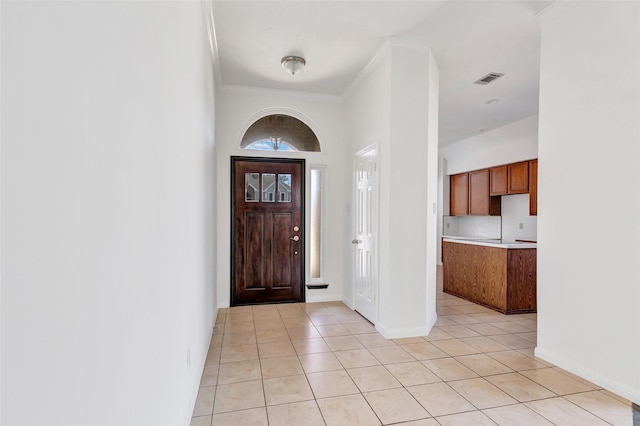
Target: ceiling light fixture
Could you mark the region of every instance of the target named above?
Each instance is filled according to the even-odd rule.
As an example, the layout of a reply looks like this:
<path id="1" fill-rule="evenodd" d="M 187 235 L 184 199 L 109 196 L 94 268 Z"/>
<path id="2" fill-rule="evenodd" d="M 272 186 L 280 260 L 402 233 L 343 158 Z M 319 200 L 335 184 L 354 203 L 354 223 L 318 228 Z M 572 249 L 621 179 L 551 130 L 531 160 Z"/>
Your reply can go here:
<path id="1" fill-rule="evenodd" d="M 288 72 L 292 75 L 294 75 L 301 70 L 305 66 L 306 62 L 302 57 L 296 56 L 287 56 L 281 59 L 281 63 L 282 67 Z"/>

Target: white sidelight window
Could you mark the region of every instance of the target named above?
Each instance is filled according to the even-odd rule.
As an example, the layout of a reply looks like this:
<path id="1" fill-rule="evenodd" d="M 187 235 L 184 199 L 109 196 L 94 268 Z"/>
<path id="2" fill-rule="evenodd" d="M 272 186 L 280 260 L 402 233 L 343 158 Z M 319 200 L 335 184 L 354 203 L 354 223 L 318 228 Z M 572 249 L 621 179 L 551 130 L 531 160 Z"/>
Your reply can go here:
<path id="1" fill-rule="evenodd" d="M 310 221 L 309 232 L 310 242 L 309 246 L 310 260 L 310 284 L 316 284 L 320 283 L 324 285 L 325 275 L 324 257 L 325 234 L 324 230 L 325 200 L 325 184 L 326 166 L 322 165 L 311 165 L 310 172 Z"/>

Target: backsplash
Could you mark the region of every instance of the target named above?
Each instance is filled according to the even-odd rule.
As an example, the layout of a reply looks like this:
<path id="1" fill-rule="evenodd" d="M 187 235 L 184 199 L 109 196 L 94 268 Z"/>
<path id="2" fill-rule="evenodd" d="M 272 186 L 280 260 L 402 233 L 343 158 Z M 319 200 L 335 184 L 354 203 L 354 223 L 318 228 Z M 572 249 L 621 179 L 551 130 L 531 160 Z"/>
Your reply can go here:
<path id="1" fill-rule="evenodd" d="M 519 194 L 515 195 L 503 196 L 501 202 L 502 224 L 502 239 L 510 241 L 517 239 L 528 239 L 537 237 L 537 216 L 529 216 L 529 194 Z"/>
<path id="2" fill-rule="evenodd" d="M 529 216 L 529 194 L 501 196 L 501 216 L 443 216 L 443 236 L 454 236 L 490 239 L 502 239 L 506 241 L 513 241 L 517 239 L 537 239 L 537 216 Z"/>
<path id="3" fill-rule="evenodd" d="M 443 231 L 443 236 L 456 236 L 473 237 L 489 239 L 501 239 L 501 216 L 444 216 Z"/>

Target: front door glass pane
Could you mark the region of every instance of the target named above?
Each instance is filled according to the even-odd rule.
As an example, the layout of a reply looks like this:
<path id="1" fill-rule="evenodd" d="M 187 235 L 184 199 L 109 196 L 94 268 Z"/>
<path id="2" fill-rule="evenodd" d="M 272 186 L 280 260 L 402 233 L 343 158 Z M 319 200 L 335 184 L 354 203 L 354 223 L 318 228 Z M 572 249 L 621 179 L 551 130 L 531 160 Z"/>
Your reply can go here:
<path id="1" fill-rule="evenodd" d="M 276 192 L 276 174 L 263 173 L 262 176 L 262 202 L 275 202 Z"/>
<path id="2" fill-rule="evenodd" d="M 291 182 L 292 184 L 291 174 L 278 174 L 278 202 L 291 202 Z"/>
<path id="3" fill-rule="evenodd" d="M 258 202 L 260 193 L 260 173 L 245 173 L 245 202 Z"/>

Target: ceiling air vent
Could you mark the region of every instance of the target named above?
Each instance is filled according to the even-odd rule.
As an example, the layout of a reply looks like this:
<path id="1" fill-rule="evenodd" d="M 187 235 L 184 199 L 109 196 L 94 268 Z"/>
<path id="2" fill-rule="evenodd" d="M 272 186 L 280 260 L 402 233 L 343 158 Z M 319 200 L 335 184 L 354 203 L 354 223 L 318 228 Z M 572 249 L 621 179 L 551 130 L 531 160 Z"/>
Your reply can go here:
<path id="1" fill-rule="evenodd" d="M 503 73 L 490 73 L 485 76 L 474 82 L 474 84 L 486 85 L 492 82 L 498 78 L 504 75 Z"/>

